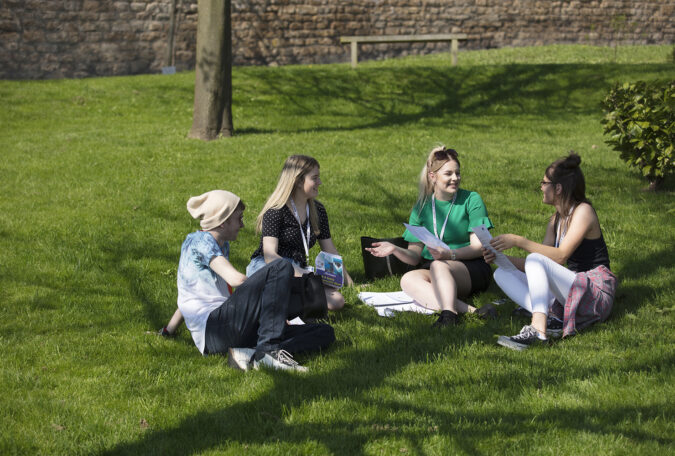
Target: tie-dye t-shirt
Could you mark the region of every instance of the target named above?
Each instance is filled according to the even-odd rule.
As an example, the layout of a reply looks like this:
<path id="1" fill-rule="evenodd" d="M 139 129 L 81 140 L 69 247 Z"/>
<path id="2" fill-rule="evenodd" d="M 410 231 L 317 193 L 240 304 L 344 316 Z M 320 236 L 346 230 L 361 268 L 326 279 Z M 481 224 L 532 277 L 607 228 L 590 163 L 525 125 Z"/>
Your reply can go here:
<path id="1" fill-rule="evenodd" d="M 229 260 L 229 243 L 225 243 L 222 250 L 210 233 L 203 231 L 198 231 L 188 235 L 182 245 L 177 275 L 178 298 L 177 303 L 195 343 L 200 352 L 204 353 L 206 323 L 210 312 L 222 305 L 230 295 L 227 284 L 224 279 L 214 272 L 209 266 L 213 258 L 217 256 L 223 256 Z"/>

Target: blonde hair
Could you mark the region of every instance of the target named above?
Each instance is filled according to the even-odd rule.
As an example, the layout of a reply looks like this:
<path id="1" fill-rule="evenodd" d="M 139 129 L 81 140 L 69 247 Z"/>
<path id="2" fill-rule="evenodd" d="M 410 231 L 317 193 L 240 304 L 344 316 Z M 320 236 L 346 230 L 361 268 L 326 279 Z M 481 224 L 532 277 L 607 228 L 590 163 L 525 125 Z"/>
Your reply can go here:
<path id="1" fill-rule="evenodd" d="M 266 202 L 256 221 L 256 230 L 259 234 L 262 230 L 262 223 L 264 214 L 270 209 L 280 209 L 287 204 L 298 185 L 302 185 L 306 176 L 315 168 L 319 168 L 319 164 L 317 160 L 312 157 L 301 155 L 291 155 L 284 163 L 277 185 L 275 189 Z M 320 231 L 318 220 L 318 216 L 314 199 L 310 199 L 306 202 L 309 206 L 309 216 L 311 228 L 315 235 L 319 235 Z"/>
<path id="2" fill-rule="evenodd" d="M 439 145 L 431 150 L 426 161 L 424 166 L 421 171 L 419 181 L 419 185 L 418 198 L 416 204 L 420 212 L 422 208 L 428 201 L 429 197 L 434 192 L 434 186 L 429 177 L 429 172 L 436 172 L 449 161 L 455 161 L 459 165 L 458 153 L 453 149 L 448 149 L 443 145 Z"/>

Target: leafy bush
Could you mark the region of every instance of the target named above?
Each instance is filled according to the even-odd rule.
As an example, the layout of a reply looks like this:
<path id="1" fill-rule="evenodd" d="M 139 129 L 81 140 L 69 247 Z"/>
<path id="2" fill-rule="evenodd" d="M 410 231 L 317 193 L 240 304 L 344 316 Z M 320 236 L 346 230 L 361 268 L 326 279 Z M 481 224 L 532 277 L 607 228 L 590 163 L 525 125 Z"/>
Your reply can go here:
<path id="1" fill-rule="evenodd" d="M 612 89 L 602 103 L 606 113 L 602 122 L 604 126 L 604 134 L 610 136 L 605 142 L 619 152 L 622 159 L 631 166 L 640 169 L 650 182 L 650 189 L 655 190 L 666 175 L 674 171 L 673 155 L 675 132 L 675 81 L 650 83 L 639 81 L 637 82 L 620 84 Z"/>

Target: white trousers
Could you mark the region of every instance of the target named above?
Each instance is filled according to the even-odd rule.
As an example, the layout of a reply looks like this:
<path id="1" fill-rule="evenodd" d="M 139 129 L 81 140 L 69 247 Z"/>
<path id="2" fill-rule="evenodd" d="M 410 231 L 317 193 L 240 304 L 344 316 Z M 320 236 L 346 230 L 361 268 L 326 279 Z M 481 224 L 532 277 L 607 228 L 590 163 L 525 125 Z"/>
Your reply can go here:
<path id="1" fill-rule="evenodd" d="M 521 271 L 505 271 L 499 268 L 493 273 L 495 281 L 508 297 L 520 306 L 531 312 L 538 312 L 548 315 L 549 306 L 556 300 L 564 304 L 574 281 L 576 274 L 572 271 L 543 255 L 536 253 L 532 253 L 526 257 L 525 268 L 525 274 Z"/>

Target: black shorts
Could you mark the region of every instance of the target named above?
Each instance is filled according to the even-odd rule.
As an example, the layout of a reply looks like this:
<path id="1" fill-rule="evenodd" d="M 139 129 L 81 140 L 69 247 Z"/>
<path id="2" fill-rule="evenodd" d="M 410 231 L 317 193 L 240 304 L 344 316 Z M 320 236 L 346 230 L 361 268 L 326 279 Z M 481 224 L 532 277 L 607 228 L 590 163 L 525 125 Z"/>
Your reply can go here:
<path id="1" fill-rule="evenodd" d="M 477 259 L 461 260 L 455 260 L 462 262 L 467 268 L 470 275 L 471 285 L 470 295 L 476 293 L 485 291 L 489 287 L 493 272 L 491 266 L 486 263 L 483 258 L 475 258 Z M 423 264 L 422 262 L 418 269 L 429 269 L 432 261 L 424 259 Z"/>

